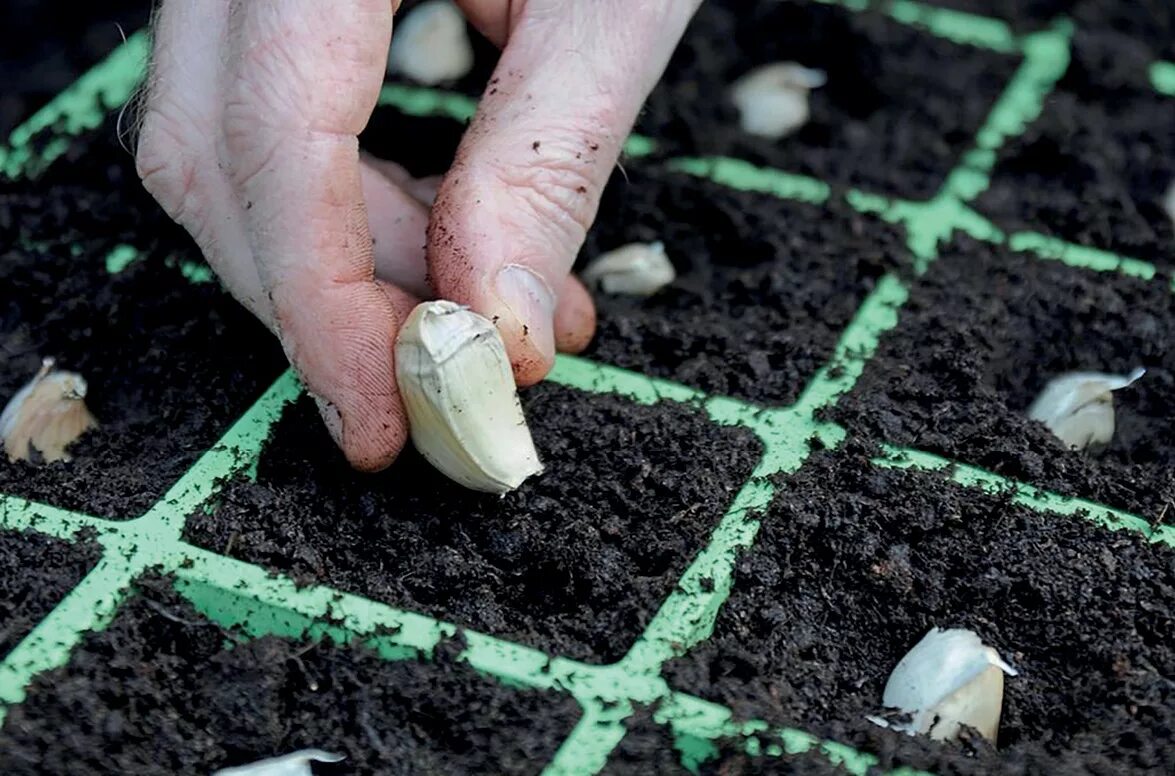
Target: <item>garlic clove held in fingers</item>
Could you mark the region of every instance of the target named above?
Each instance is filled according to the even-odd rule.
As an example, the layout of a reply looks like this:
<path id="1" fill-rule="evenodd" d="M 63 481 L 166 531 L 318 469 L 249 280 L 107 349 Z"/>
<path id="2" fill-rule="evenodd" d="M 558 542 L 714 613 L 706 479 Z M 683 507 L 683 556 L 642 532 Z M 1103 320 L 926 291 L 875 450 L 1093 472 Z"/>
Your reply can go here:
<path id="1" fill-rule="evenodd" d="M 460 79 L 471 70 L 474 60 L 474 53 L 466 28 L 465 18 L 452 0 L 428 0 L 413 8 L 395 27 L 389 51 L 388 72 L 402 75 L 420 84 L 431 86 Z"/>
<path id="2" fill-rule="evenodd" d="M 659 241 L 651 243 L 631 243 L 602 254 L 590 262 L 581 273 L 581 278 L 588 286 L 597 286 L 606 293 L 639 296 L 650 296 L 675 280 L 676 274 L 674 266 L 667 256 L 663 243 Z"/>
<path id="3" fill-rule="evenodd" d="M 1115 419 L 1112 392 L 1128 387 L 1144 375 L 1146 370 L 1139 367 L 1126 376 L 1093 372 L 1074 372 L 1061 375 L 1050 381 L 1029 408 L 1028 417 L 1041 422 L 1068 448 L 1082 450 L 1106 444 L 1112 439 L 1115 428 Z"/>
<path id="4" fill-rule="evenodd" d="M 825 84 L 828 79 L 823 71 L 808 68 L 793 62 L 781 62 L 767 65 L 754 69 L 740 78 L 731 86 L 730 97 L 740 113 L 740 126 L 744 132 L 774 140 L 793 133 L 807 122 L 809 117 L 809 91 Z"/>
<path id="5" fill-rule="evenodd" d="M 249 764 L 221 769 L 215 772 L 212 776 L 313 776 L 310 762 L 335 763 L 343 761 L 344 756 L 317 749 L 304 749 L 285 755 L 257 761 Z"/>
<path id="6" fill-rule="evenodd" d="M 407 410 L 412 441 L 421 454 L 442 473 L 469 489 L 500 494 L 516 489 L 526 478 L 543 471 L 519 401 L 511 367 L 500 333 L 489 320 L 460 305 L 447 301 L 432 301 L 417 305 L 402 327 L 395 345 L 396 374 L 401 396 Z"/>
<path id="7" fill-rule="evenodd" d="M 950 740 L 957 737 L 963 725 L 973 728 L 990 741 L 996 742 L 1002 709 L 1004 674 L 1016 676 L 1018 672 L 999 657 L 994 649 L 983 644 L 978 635 L 968 630 L 933 628 L 900 660 L 887 681 L 883 694 L 883 706 L 904 713 L 901 722 L 878 717 L 869 717 L 872 722 L 912 735 L 925 734 L 936 740 Z"/>
<path id="8" fill-rule="evenodd" d="M 54 359 L 46 358 L 37 374 L 13 396 L 0 414 L 0 432 L 9 460 L 33 460 L 37 457 L 46 462 L 69 461 L 68 446 L 89 429 L 96 427 L 97 422 L 84 403 L 87 390 L 86 381 L 79 374 L 54 369 Z"/>

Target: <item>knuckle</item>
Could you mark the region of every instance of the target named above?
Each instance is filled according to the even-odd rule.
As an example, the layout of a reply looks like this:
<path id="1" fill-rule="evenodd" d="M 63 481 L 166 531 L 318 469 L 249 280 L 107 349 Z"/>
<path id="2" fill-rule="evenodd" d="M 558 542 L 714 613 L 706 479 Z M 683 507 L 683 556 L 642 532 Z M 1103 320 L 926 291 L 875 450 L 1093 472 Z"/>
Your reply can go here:
<path id="1" fill-rule="evenodd" d="M 498 180 L 516 195 L 518 202 L 525 208 L 524 212 L 537 222 L 574 240 L 581 240 L 589 227 L 595 210 L 593 193 L 598 185 L 589 166 L 573 156 L 569 158 L 549 158 L 523 161 L 507 166 L 500 166 L 496 173 Z"/>
<path id="2" fill-rule="evenodd" d="M 136 172 L 144 187 L 173 219 L 189 227 L 199 217 L 200 209 L 193 206 L 199 196 L 197 166 L 191 142 L 182 122 L 173 114 L 152 107 L 144 117 L 135 156 Z"/>

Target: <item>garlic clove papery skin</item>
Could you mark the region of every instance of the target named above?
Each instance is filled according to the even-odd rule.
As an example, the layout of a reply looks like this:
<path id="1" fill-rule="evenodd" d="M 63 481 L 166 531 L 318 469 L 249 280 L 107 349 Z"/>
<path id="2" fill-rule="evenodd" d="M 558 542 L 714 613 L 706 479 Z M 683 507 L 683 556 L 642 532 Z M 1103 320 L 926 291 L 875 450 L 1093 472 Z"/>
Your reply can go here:
<path id="1" fill-rule="evenodd" d="M 581 278 L 585 284 L 598 287 L 606 293 L 648 297 L 676 280 L 676 270 L 667 255 L 663 242 L 657 241 L 650 243 L 631 243 L 602 254 L 590 262 L 581 273 Z"/>
<path id="2" fill-rule="evenodd" d="M 422 85 L 431 86 L 460 79 L 471 71 L 474 61 L 473 48 L 466 29 L 465 18 L 452 0 L 428 0 L 416 7 L 395 25 L 388 58 L 388 73 L 402 75 Z"/>
<path id="3" fill-rule="evenodd" d="M 249 764 L 217 770 L 212 776 L 313 776 L 310 762 L 335 763 L 345 760 L 344 756 L 317 749 L 304 749 L 286 755 L 262 760 Z"/>
<path id="4" fill-rule="evenodd" d="M 823 71 L 807 68 L 793 62 L 784 62 L 762 66 L 749 72 L 737 80 L 730 88 L 730 98 L 740 113 L 740 126 L 745 133 L 776 140 L 793 133 L 809 120 L 809 91 L 825 84 L 828 79 Z"/>
<path id="5" fill-rule="evenodd" d="M 450 301 L 432 301 L 418 305 L 402 326 L 395 345 L 396 376 L 402 398 L 408 414 L 411 438 L 418 451 L 436 468 L 459 484 L 474 490 L 500 494 L 516 489 L 525 479 L 543 470 L 519 401 L 510 362 L 498 330 L 488 319 Z"/>
<path id="6" fill-rule="evenodd" d="M 81 375 L 71 372 L 54 370 L 54 359 L 46 358 L 36 375 L 14 395 L 0 414 L 0 436 L 3 440 L 5 451 L 10 461 L 22 460 L 31 461 L 37 453 L 44 462 L 69 461 L 68 447 L 86 431 L 97 426 L 96 420 L 85 405 L 88 384 Z"/>
<path id="7" fill-rule="evenodd" d="M 888 679 L 883 694 L 883 705 L 911 715 L 909 721 L 891 724 L 872 718 L 876 722 L 909 734 L 927 734 L 938 740 L 954 739 L 963 725 L 974 728 L 990 741 L 996 741 L 1002 708 L 1004 674 L 1017 675 L 1016 670 L 1002 660 L 994 649 L 984 645 L 977 634 L 967 630 L 932 628 L 899 662 Z"/>
<path id="8" fill-rule="evenodd" d="M 1060 375 L 1049 382 L 1028 409 L 1028 418 L 1044 423 L 1049 429 L 1067 448 L 1082 450 L 1107 444 L 1112 439 L 1115 428 L 1115 419 L 1112 392 L 1128 387 L 1144 375 L 1146 370 L 1139 367 L 1126 376 L 1094 372 L 1074 372 Z"/>

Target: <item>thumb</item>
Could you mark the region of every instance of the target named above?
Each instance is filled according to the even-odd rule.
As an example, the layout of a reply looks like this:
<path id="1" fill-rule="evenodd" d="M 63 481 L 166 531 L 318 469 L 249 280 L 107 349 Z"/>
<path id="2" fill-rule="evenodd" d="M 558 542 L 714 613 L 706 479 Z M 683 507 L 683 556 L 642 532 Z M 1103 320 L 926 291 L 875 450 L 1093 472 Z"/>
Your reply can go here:
<path id="1" fill-rule="evenodd" d="M 579 291 L 566 278 L 597 210 L 601 193 L 644 99 L 664 69 L 699 0 L 658 0 L 654 2 L 530 0 L 518 14 L 511 15 L 509 36 L 499 64 L 434 203 L 429 227 L 428 260 L 434 288 L 438 295 L 465 304 L 494 321 L 502 334 L 520 386 L 540 381 L 553 365 L 556 343 L 554 315 L 563 294 Z M 560 332 L 572 339 L 584 332 Z"/>

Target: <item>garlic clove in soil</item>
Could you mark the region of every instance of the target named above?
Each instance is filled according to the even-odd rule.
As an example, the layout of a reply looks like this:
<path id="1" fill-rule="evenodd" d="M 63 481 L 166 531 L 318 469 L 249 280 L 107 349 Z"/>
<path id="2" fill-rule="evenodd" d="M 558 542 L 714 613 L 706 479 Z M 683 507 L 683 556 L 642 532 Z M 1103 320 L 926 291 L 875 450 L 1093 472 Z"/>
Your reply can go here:
<path id="1" fill-rule="evenodd" d="M 632 243 L 602 254 L 590 262 L 580 275 L 585 284 L 597 286 L 607 293 L 641 296 L 650 296 L 675 280 L 676 274 L 674 266 L 667 256 L 662 241 L 650 243 Z"/>
<path id="2" fill-rule="evenodd" d="M 474 53 L 467 31 L 464 17 L 452 0 L 428 0 L 413 9 L 395 27 L 388 58 L 388 73 L 403 75 L 423 85 L 430 86 L 459 79 L 471 70 L 474 60 Z"/>
<path id="3" fill-rule="evenodd" d="M 421 454 L 442 473 L 469 489 L 500 494 L 516 489 L 526 478 L 543 471 L 519 401 L 510 363 L 500 333 L 489 320 L 460 305 L 444 300 L 421 303 L 413 310 L 401 329 L 395 345 L 396 376 L 403 401 L 407 410 L 412 441 Z"/>
<path id="4" fill-rule="evenodd" d="M 1054 435 L 1068 448 L 1082 450 L 1106 444 L 1111 440 L 1115 429 L 1115 421 L 1112 392 L 1127 387 L 1144 375 L 1146 370 L 1140 367 L 1125 376 L 1093 372 L 1074 372 L 1061 375 L 1050 381 L 1028 409 L 1028 416 L 1045 424 Z"/>
<path id="5" fill-rule="evenodd" d="M 827 75 L 822 71 L 808 68 L 793 62 L 781 62 L 758 67 L 740 78 L 731 86 L 730 97 L 740 113 L 740 126 L 744 132 L 774 140 L 790 134 L 806 123 L 809 117 L 809 92 L 827 83 Z"/>
<path id="6" fill-rule="evenodd" d="M 345 760 L 344 756 L 317 749 L 304 749 L 286 755 L 262 760 L 249 764 L 217 770 L 212 776 L 313 776 L 310 762 L 335 763 Z"/>
<path id="7" fill-rule="evenodd" d="M 86 431 L 97 426 L 96 420 L 85 405 L 87 384 L 82 376 L 72 372 L 54 370 L 55 359 L 45 358 L 38 373 L 13 396 L 0 414 L 0 437 L 10 461 L 33 460 L 36 455 L 45 462 L 70 461 L 67 447 Z"/>
<path id="8" fill-rule="evenodd" d="M 883 706 L 903 712 L 905 718 L 899 721 L 869 716 L 870 721 L 910 735 L 925 734 L 936 740 L 951 740 L 958 736 L 963 724 L 973 728 L 990 741 L 996 742 L 1002 707 L 1004 675 L 1017 676 L 1017 671 L 1000 658 L 996 650 L 983 644 L 977 634 L 965 629 L 941 629 L 936 627 L 931 629 L 898 663 L 888 680 L 883 693 Z"/>

